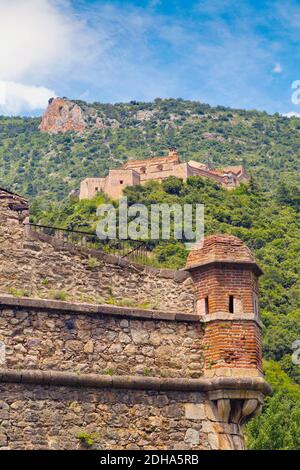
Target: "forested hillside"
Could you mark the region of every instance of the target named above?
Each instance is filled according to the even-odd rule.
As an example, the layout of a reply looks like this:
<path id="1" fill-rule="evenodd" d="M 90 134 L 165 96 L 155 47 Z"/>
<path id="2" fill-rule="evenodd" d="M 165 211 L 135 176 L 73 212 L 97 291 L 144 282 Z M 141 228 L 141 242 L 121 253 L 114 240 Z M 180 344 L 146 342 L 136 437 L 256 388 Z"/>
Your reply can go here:
<path id="1" fill-rule="evenodd" d="M 153 104 L 138 103 L 92 106 L 107 125 L 102 129 L 88 128 L 81 134 L 70 133 L 55 135 L 42 134 L 38 130 L 39 119 L 4 118 L 0 119 L 0 185 L 29 196 L 32 202 L 32 213 L 35 219 L 60 227 L 94 229 L 96 222 L 96 208 L 103 199 L 101 195 L 90 201 L 80 201 L 67 197 L 70 191 L 78 188 L 80 180 L 87 176 L 105 175 L 108 169 L 117 166 L 128 159 L 164 154 L 168 145 L 176 145 L 182 160 L 212 161 L 215 165 L 243 164 L 252 177 L 250 184 L 228 192 L 210 181 L 191 176 L 185 183 L 173 177 L 159 183 L 150 182 L 145 186 L 126 188 L 129 203 L 140 202 L 148 205 L 154 202 L 205 203 L 205 234 L 221 232 L 231 233 L 241 238 L 255 253 L 264 275 L 261 279 L 261 303 L 264 326 L 264 353 L 267 378 L 274 388 L 276 394 L 266 402 L 263 414 L 248 425 L 249 447 L 260 449 L 300 449 L 300 367 L 292 363 L 293 341 L 300 339 L 300 192 L 298 188 L 300 172 L 300 119 L 288 119 L 278 115 L 270 116 L 264 113 L 225 109 L 179 100 L 156 100 Z M 172 241 L 149 245 L 153 252 L 153 263 L 177 268 L 184 265 L 187 253 L 182 242 Z M 77 101 L 84 109 L 86 104 Z"/>
<path id="2" fill-rule="evenodd" d="M 297 185 L 300 174 L 300 120 L 296 118 L 289 119 L 278 115 L 271 116 L 261 112 L 253 111 L 233 110 L 221 107 L 214 108 L 201 103 L 170 99 L 166 100 L 157 99 L 153 103 L 103 104 L 94 103 L 87 108 L 98 116 L 104 127 L 101 129 L 90 126 L 84 132 L 49 135 L 38 130 L 40 119 L 20 118 L 0 118 L 0 185 L 34 198 L 38 196 L 45 201 L 62 199 L 69 194 L 70 190 L 78 189 L 80 181 L 87 176 L 105 176 L 110 168 L 117 167 L 129 158 L 149 157 L 155 155 L 164 155 L 169 145 L 176 145 L 182 161 L 192 159 L 204 162 L 210 161 L 217 166 L 233 164 L 243 164 L 254 176 L 263 189 L 274 190 L 282 182 Z M 84 111 L 87 107 L 86 103 L 77 101 Z"/>

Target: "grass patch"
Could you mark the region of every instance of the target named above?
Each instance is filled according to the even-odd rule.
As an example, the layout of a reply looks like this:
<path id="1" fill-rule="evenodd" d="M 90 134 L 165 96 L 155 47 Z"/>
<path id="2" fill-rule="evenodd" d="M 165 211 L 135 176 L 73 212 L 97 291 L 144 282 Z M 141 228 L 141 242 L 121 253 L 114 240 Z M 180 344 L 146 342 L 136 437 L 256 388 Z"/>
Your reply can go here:
<path id="1" fill-rule="evenodd" d="M 24 289 L 10 288 L 9 291 L 9 293 L 15 297 L 30 297 L 30 293 Z"/>

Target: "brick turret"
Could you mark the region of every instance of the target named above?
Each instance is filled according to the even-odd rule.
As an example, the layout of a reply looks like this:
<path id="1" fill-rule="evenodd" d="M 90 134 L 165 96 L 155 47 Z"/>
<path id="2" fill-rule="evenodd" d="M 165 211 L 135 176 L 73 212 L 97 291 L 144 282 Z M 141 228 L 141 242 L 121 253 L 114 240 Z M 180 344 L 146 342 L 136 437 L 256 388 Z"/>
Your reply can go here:
<path id="1" fill-rule="evenodd" d="M 205 355 L 205 375 L 210 376 L 216 375 L 249 376 L 261 375 L 262 364 L 261 337 L 261 325 L 259 315 L 258 292 L 258 278 L 262 272 L 258 266 L 253 255 L 240 239 L 229 235 L 214 235 L 205 238 L 203 244 L 190 252 L 187 262 L 186 270 L 190 271 L 195 285 L 196 293 L 197 311 L 205 325 L 204 351 Z"/>

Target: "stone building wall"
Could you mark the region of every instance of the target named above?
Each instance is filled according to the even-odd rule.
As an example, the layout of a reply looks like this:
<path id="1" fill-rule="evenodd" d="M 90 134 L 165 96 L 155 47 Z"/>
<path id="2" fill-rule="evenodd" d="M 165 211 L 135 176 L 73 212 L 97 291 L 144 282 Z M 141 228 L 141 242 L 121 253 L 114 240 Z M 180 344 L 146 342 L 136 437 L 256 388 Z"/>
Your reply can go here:
<path id="1" fill-rule="evenodd" d="M 45 370 L 68 371 L 79 373 L 88 373 L 126 375 L 140 375 L 160 377 L 197 378 L 202 375 L 203 359 L 202 341 L 203 337 L 203 328 L 195 316 L 186 315 L 188 321 L 184 321 L 185 313 L 181 315 L 182 320 L 176 320 L 175 316 L 162 312 L 110 307 L 99 307 L 98 312 L 92 306 L 84 305 L 76 312 L 73 305 L 62 302 L 35 301 L 22 299 L 23 308 L 17 309 L 17 300 L 0 297 L 0 339 L 6 348 L 6 367 L 12 369 L 16 368 Z M 12 302 L 13 306 L 5 305 Z"/>
<path id="2" fill-rule="evenodd" d="M 243 389 L 247 389 L 245 397 L 261 400 L 261 393 L 266 387 L 262 379 L 255 384 L 252 380 L 236 384 L 235 377 L 224 385 L 221 379 L 209 380 L 202 375 L 203 359 L 203 327 L 197 315 L 180 314 L 172 316 L 168 313 L 116 307 L 105 307 L 82 304 L 69 304 L 65 302 L 0 297 L 0 341 L 6 350 L 0 369 L 0 449 L 67 449 L 82 448 L 77 434 L 95 435 L 93 448 L 104 449 L 244 449 L 243 428 L 238 420 L 220 415 L 209 394 L 234 389 L 234 399 L 244 398 Z"/>
<path id="3" fill-rule="evenodd" d="M 98 191 L 103 190 L 111 199 L 119 199 L 122 195 L 124 188 L 128 186 L 144 184 L 148 181 L 154 180 L 161 181 L 171 176 L 177 177 L 185 181 L 190 176 L 199 176 L 210 179 L 227 189 L 231 189 L 237 187 L 241 183 L 249 181 L 242 166 L 238 167 L 229 167 L 223 170 L 213 170 L 204 164 L 192 161 L 180 163 L 176 149 L 170 149 L 169 155 L 164 157 L 154 157 L 144 160 L 129 160 L 119 169 L 110 170 L 109 175 L 104 178 L 87 178 L 81 181 L 79 199 L 89 199 L 94 197 Z"/>
<path id="4" fill-rule="evenodd" d="M 128 186 L 139 185 L 140 183 L 140 175 L 136 171 L 130 170 L 117 169 L 113 169 L 109 171 L 109 175 L 105 178 L 104 191 L 111 199 L 115 200 L 119 199 L 122 195 L 124 189 Z"/>
<path id="5" fill-rule="evenodd" d="M 79 438 L 80 432 L 93 437 L 93 449 L 195 449 L 243 449 L 245 445 L 243 431 L 243 421 L 261 405 L 264 395 L 270 390 L 263 379 L 250 377 L 215 378 L 209 379 L 203 375 L 203 326 L 198 315 L 168 313 L 119 307 L 109 307 L 53 301 L 6 297 L 0 298 L 0 340 L 2 347 L 0 371 L 0 449 L 74 449 L 84 447 Z M 228 412 L 224 413 L 223 401 L 227 404 Z"/>
<path id="6" fill-rule="evenodd" d="M 104 191 L 106 180 L 105 176 L 100 178 L 95 177 L 93 178 L 87 178 L 81 181 L 80 188 L 80 199 L 87 199 L 92 198 L 96 196 L 98 192 L 103 191 Z"/>

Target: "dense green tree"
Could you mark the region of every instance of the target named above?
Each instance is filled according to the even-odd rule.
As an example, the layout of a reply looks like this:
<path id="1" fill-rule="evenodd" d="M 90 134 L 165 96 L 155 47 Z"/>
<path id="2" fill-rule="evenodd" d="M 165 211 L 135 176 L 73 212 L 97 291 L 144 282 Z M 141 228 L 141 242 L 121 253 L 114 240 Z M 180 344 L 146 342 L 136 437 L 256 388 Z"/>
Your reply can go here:
<path id="1" fill-rule="evenodd" d="M 162 185 L 163 189 L 166 193 L 171 194 L 180 195 L 181 192 L 183 188 L 183 180 L 178 178 L 174 176 L 170 176 L 163 180 Z"/>
<path id="2" fill-rule="evenodd" d="M 300 446 L 300 436 L 299 432 L 300 426 L 300 407 L 298 399 L 288 396 L 282 393 L 279 393 L 270 398 L 267 398 L 264 409 L 264 413 L 258 418 L 252 421 L 248 426 L 248 448 L 259 450 L 299 450 Z"/>

